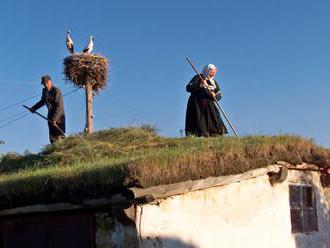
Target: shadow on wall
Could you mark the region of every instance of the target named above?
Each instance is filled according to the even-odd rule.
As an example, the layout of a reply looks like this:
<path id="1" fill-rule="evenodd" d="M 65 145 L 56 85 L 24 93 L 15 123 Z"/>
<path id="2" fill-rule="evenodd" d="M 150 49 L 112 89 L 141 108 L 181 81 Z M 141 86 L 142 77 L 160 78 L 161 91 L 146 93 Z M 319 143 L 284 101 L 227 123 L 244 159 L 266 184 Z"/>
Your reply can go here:
<path id="1" fill-rule="evenodd" d="M 149 248 L 198 248 L 198 246 L 191 244 L 180 239 L 176 237 L 139 237 L 138 233 L 135 226 L 135 223 L 130 220 L 129 216 L 124 216 L 127 214 L 120 208 L 114 209 L 110 212 L 98 212 L 95 216 L 96 235 L 95 238 L 96 244 L 96 248 L 120 247 L 131 248 L 142 247 Z"/>
<path id="2" fill-rule="evenodd" d="M 317 225 L 317 231 L 312 232 L 308 233 L 303 233 L 295 234 L 295 242 L 297 248 L 326 247 L 330 247 L 330 238 L 328 234 L 330 231 L 330 177 L 326 176 L 329 183 L 327 186 L 324 182 L 325 175 L 321 175 L 321 180 L 322 184 L 316 184 L 313 179 L 312 185 L 315 193 L 315 197 L 314 197 L 316 205 Z"/>
<path id="3" fill-rule="evenodd" d="M 198 246 L 191 244 L 188 243 L 176 238 L 166 237 L 159 238 L 157 237 L 152 239 L 147 238 L 142 240 L 140 244 L 142 244 L 141 247 L 145 247 L 162 248 L 198 248 Z"/>

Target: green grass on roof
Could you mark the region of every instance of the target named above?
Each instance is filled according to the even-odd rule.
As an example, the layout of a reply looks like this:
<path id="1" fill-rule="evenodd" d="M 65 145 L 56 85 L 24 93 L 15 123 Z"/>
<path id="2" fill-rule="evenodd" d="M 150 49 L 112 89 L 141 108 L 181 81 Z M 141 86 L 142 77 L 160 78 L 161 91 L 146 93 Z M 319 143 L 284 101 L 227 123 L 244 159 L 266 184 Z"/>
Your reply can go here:
<path id="1" fill-rule="evenodd" d="M 316 146 L 312 141 L 295 136 L 248 136 L 240 138 L 228 137 L 196 138 L 198 137 L 174 138 L 160 137 L 153 128 L 146 126 L 141 128 L 116 128 L 102 131 L 87 135 L 80 135 L 72 136 L 51 146 L 47 146 L 40 154 L 28 154 L 24 155 L 10 154 L 5 155 L 0 162 L 0 209 L 40 203 L 63 202 L 79 202 L 83 199 L 90 198 L 106 197 L 125 188 L 134 186 L 145 187 L 166 184 L 215 176 L 236 174 L 273 164 L 277 161 L 286 161 L 293 164 L 305 162 L 326 166 L 330 165 L 330 150 Z"/>

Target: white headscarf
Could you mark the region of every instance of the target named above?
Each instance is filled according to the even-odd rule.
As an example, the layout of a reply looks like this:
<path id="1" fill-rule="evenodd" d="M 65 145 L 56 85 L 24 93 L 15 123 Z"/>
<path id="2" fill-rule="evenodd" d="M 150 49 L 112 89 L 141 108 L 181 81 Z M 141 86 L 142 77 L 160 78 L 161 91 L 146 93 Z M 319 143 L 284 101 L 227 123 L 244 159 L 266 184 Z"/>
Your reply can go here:
<path id="1" fill-rule="evenodd" d="M 214 69 L 218 69 L 217 68 L 216 66 L 212 64 L 207 64 L 209 65 L 204 66 L 202 73 L 202 74 L 204 78 L 209 80 L 211 83 L 213 87 L 211 88 L 213 88 L 212 91 L 216 86 L 216 85 L 214 81 L 214 75 L 212 78 L 210 77 L 209 76 L 210 71 Z"/>

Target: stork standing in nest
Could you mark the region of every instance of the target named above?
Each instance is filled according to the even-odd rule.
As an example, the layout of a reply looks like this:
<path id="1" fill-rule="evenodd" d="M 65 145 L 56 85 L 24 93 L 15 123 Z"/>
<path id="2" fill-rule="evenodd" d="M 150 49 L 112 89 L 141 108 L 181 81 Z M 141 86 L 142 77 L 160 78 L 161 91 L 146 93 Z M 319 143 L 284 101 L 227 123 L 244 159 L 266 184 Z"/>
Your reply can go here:
<path id="1" fill-rule="evenodd" d="M 68 50 L 70 54 L 74 53 L 74 48 L 73 41 L 70 35 L 70 30 L 67 30 L 66 45 Z"/>
<path id="2" fill-rule="evenodd" d="M 92 36 L 90 36 L 88 45 L 84 48 L 83 53 L 87 53 L 90 54 L 92 52 L 94 44 L 94 37 Z"/>

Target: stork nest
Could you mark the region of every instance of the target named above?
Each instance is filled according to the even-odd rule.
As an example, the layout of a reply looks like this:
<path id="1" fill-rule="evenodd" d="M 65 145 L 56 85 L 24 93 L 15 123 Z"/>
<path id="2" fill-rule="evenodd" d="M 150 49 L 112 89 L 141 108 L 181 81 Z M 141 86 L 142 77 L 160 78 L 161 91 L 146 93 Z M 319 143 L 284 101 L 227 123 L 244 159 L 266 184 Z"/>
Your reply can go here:
<path id="1" fill-rule="evenodd" d="M 65 58 L 63 63 L 64 67 L 64 73 L 66 81 L 70 81 L 77 87 L 84 87 L 88 84 L 92 85 L 93 92 L 98 94 L 99 90 L 105 88 L 107 83 L 108 65 L 108 60 L 104 57 L 99 55 L 82 53 L 75 53 L 77 54 L 72 54 Z"/>

